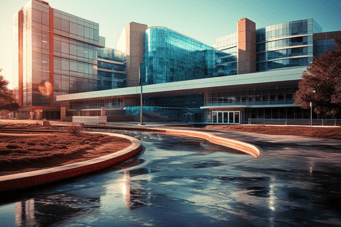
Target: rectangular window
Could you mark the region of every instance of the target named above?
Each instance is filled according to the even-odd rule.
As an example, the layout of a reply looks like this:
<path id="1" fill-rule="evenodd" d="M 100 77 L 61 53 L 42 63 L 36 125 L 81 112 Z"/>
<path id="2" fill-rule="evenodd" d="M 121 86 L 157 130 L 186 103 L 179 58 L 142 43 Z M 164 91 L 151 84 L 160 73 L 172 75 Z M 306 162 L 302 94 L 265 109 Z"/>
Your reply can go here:
<path id="1" fill-rule="evenodd" d="M 90 28 L 86 27 L 84 28 L 85 36 L 86 38 L 90 38 Z"/>
<path id="2" fill-rule="evenodd" d="M 32 9 L 32 18 L 33 22 L 36 22 L 41 24 L 42 20 L 41 22 L 42 13 L 41 11 L 34 9 Z"/>
<path id="3" fill-rule="evenodd" d="M 54 51 L 58 53 L 61 53 L 62 49 L 61 45 L 61 41 L 57 40 L 54 40 Z"/>
<path id="4" fill-rule="evenodd" d="M 61 45 L 62 49 L 62 53 L 67 54 L 69 54 L 69 44 L 67 43 L 62 42 L 62 47 Z"/>
<path id="5" fill-rule="evenodd" d="M 41 54 L 42 58 L 42 70 L 47 71 L 49 71 L 49 55 L 47 54 Z"/>
<path id="6" fill-rule="evenodd" d="M 71 34 L 75 34 L 76 36 L 77 32 L 77 24 L 70 22 L 70 32 Z"/>
<path id="7" fill-rule="evenodd" d="M 70 54 L 76 56 L 77 56 L 77 46 L 73 44 L 70 44 Z"/>
<path id="8" fill-rule="evenodd" d="M 47 13 L 42 12 L 42 23 L 43 25 L 47 25 L 48 27 L 49 23 L 49 14 Z"/>
<path id="9" fill-rule="evenodd" d="M 70 64 L 68 59 L 62 59 L 62 70 L 67 70 L 67 72 L 70 68 L 70 65 L 68 64 Z"/>
<path id="10" fill-rule="evenodd" d="M 70 70 L 73 71 L 77 71 L 77 62 L 76 61 L 72 61 L 71 59 L 70 64 Z"/>
<path id="11" fill-rule="evenodd" d="M 62 94 L 68 94 L 69 92 L 70 83 L 70 79 L 69 76 L 64 76 L 63 74 L 62 79 Z"/>
<path id="12" fill-rule="evenodd" d="M 84 71 L 84 65 L 83 67 L 84 64 L 80 62 L 78 62 L 77 65 L 77 70 L 79 73 L 83 73 Z"/>
<path id="13" fill-rule="evenodd" d="M 84 37 L 84 26 L 80 25 L 78 25 L 77 34 L 78 35 Z"/>
<path id="14" fill-rule="evenodd" d="M 70 22 L 66 20 L 62 20 L 62 30 L 65 32 L 70 33 Z"/>
<path id="15" fill-rule="evenodd" d="M 57 70 L 61 70 L 62 68 L 62 59 L 57 57 L 54 57 L 54 69 Z"/>

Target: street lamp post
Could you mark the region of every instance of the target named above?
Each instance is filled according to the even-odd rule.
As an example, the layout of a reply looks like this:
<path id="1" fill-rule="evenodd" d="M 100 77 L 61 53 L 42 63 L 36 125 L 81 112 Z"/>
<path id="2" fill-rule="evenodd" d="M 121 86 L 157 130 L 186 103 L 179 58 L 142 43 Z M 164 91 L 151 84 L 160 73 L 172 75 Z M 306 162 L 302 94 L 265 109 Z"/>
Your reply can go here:
<path id="1" fill-rule="evenodd" d="M 140 97 L 140 124 L 138 125 L 145 125 L 143 122 L 143 87 L 140 73 L 140 69 L 139 69 L 140 85 L 141 90 Z"/>
<path id="2" fill-rule="evenodd" d="M 310 102 L 310 118 L 311 128 L 313 124 L 312 121 L 312 102 Z M 315 90 L 313 90 L 314 95 L 315 94 Z"/>

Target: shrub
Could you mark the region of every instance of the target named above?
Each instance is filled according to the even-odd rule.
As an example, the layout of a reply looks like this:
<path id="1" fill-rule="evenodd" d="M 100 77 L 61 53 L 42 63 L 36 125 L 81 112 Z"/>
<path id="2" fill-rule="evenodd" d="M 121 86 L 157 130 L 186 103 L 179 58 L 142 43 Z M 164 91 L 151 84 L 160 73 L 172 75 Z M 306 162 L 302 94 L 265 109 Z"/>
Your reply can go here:
<path id="1" fill-rule="evenodd" d="M 82 129 L 82 125 L 70 125 L 72 126 L 68 126 L 67 131 L 69 133 L 73 135 L 76 135 L 80 133 L 81 130 L 82 132 L 83 127 Z"/>

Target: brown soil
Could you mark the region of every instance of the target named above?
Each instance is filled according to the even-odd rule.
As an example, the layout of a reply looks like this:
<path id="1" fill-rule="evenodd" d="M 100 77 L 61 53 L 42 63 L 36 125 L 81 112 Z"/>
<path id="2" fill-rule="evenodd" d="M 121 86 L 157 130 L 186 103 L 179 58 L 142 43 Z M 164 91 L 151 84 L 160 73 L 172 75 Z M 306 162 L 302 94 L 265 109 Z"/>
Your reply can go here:
<path id="1" fill-rule="evenodd" d="M 282 126 L 269 126 L 235 125 L 211 125 L 204 128 L 207 129 L 214 130 L 235 131 L 246 132 L 263 134 L 276 135 L 289 135 L 302 136 L 319 138 L 332 139 L 341 140 L 341 127 L 327 127 L 329 128 L 316 127 Z"/>
<path id="2" fill-rule="evenodd" d="M 27 137 L 22 133 L 18 132 L 12 133 L 7 132 L 0 134 L 0 176 L 5 175 L 30 171 L 78 162 L 98 157 L 119 151 L 131 145 L 130 141 L 126 139 L 98 134 L 89 134 L 81 132 L 75 135 L 65 132 L 35 133 L 36 136 L 32 137 L 32 133 Z M 26 128 L 33 128 L 28 125 Z M 43 129 L 41 127 L 37 129 Z"/>

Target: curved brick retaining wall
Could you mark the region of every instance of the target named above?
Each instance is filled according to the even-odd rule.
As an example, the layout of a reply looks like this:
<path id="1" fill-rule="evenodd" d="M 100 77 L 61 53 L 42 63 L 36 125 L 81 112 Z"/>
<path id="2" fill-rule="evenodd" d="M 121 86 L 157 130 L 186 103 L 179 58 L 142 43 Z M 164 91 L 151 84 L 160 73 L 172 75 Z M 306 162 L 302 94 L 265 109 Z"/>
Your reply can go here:
<path id="1" fill-rule="evenodd" d="M 118 164 L 127 160 L 135 156 L 141 151 L 142 147 L 140 141 L 132 137 L 127 136 L 118 134 L 110 133 L 100 133 L 102 134 L 114 136 L 124 138 L 129 140 L 133 143 L 129 147 L 115 153 L 103 156 L 89 160 L 72 164 L 61 166 L 40 170 L 22 173 L 14 174 L 10 175 L 0 176 L 0 191 L 6 191 L 19 189 L 50 183 L 61 180 L 86 174 L 93 172 Z M 99 133 L 97 132 L 90 132 L 93 133 Z"/>

